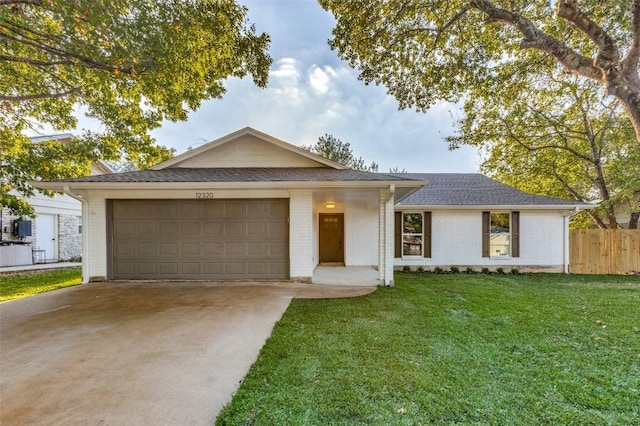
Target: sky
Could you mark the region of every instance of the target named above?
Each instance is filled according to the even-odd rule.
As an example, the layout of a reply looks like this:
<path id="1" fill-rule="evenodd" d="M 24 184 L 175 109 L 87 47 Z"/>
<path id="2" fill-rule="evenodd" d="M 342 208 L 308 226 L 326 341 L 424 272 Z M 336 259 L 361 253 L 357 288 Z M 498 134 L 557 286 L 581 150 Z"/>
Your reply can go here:
<path id="1" fill-rule="evenodd" d="M 335 21 L 331 13 L 324 11 L 315 0 L 238 0 L 249 9 L 248 18 L 256 27 L 257 32 L 267 32 L 271 39 L 270 54 L 273 60 L 267 87 L 263 89 L 256 87 L 250 78 L 227 80 L 225 84 L 227 91 L 223 98 L 204 102 L 198 110 L 191 113 L 186 122 L 167 122 L 160 128 L 152 132 L 158 143 L 181 153 L 245 127 L 250 127 L 295 145 L 313 145 L 319 137 L 328 134 L 350 144 L 355 157 L 362 157 L 368 165 L 373 161 L 379 164 L 379 172 L 388 172 L 390 168 L 405 169 L 409 172 L 477 172 L 480 160 L 475 148 L 465 147 L 451 152 L 443 138 L 453 132 L 454 115 L 457 111 L 454 105 L 439 103 L 425 113 L 408 110 L 398 111 L 398 102 L 382 86 L 366 85 L 358 79 L 358 73 L 329 48 L 328 44 Z"/>

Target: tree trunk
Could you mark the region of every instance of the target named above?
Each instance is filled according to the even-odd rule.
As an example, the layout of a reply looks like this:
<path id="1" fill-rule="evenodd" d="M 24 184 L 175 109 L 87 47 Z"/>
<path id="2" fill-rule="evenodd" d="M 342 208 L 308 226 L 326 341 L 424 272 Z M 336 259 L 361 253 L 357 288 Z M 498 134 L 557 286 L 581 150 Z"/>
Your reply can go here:
<path id="1" fill-rule="evenodd" d="M 630 216 L 629 225 L 628 224 L 628 229 L 638 229 L 638 224 L 640 217 L 640 212 L 632 212 Z"/>

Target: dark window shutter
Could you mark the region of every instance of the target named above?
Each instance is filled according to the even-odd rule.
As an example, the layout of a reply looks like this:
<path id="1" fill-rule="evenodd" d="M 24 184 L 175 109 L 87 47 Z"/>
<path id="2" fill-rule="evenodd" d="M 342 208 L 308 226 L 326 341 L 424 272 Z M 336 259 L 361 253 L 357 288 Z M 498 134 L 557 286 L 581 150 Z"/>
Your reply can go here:
<path id="1" fill-rule="evenodd" d="M 394 217 L 394 258 L 402 258 L 402 212 L 395 212 Z"/>
<path id="2" fill-rule="evenodd" d="M 490 212 L 484 211 L 482 214 L 482 257 L 490 257 L 490 229 L 491 221 Z"/>
<path id="3" fill-rule="evenodd" d="M 424 239 L 423 243 L 424 245 L 424 258 L 432 258 L 432 252 L 431 248 L 432 242 L 432 212 L 424 212 L 424 221 L 423 225 Z"/>
<path id="4" fill-rule="evenodd" d="M 519 212 L 514 210 L 511 214 L 511 257 L 520 257 L 520 252 L 519 248 L 520 244 L 520 234 L 519 227 L 520 229 L 519 218 Z"/>

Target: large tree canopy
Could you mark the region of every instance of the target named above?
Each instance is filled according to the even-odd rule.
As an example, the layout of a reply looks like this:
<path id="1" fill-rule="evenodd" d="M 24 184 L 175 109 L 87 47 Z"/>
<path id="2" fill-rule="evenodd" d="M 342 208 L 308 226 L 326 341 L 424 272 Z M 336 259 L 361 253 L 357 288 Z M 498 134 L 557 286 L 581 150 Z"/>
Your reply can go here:
<path id="1" fill-rule="evenodd" d="M 638 75 L 638 63 L 640 56 L 640 0 L 560 0 L 556 1 L 422 0 L 373 0 L 365 2 L 357 0 L 318 0 L 322 6 L 333 13 L 337 21 L 331 46 L 354 67 L 359 67 L 363 81 L 385 85 L 390 93 L 398 99 L 401 107 L 427 108 L 439 99 L 456 102 L 464 98 L 470 87 L 481 85 L 493 79 L 500 70 L 526 55 L 538 61 L 550 58 L 567 73 L 575 74 L 602 85 L 608 94 L 617 98 L 625 109 L 640 144 L 640 79 Z"/>
<path id="2" fill-rule="evenodd" d="M 132 161 L 142 167 L 168 157 L 168 150 L 155 145 L 148 131 L 160 126 L 163 120 L 186 120 L 189 111 L 197 109 L 204 100 L 221 97 L 225 91 L 223 84 L 225 78 L 251 76 L 257 86 L 265 86 L 271 61 L 267 52 L 269 40 L 266 34 L 257 34 L 246 18 L 246 9 L 232 0 L 0 0 L 0 162 L 3 166 L 0 185 L 0 201 L 18 213 L 30 213 L 30 209 L 9 193 L 12 188 L 28 196 L 34 192 L 28 180 L 68 177 L 86 172 L 89 163 L 97 159 Z M 102 132 L 86 133 L 68 144 L 30 144 L 24 133 L 44 127 L 55 131 L 75 129 L 79 109 L 102 123 Z"/>
<path id="3" fill-rule="evenodd" d="M 317 142 L 313 145 L 309 146 L 301 146 L 304 148 L 312 152 L 322 156 L 328 159 L 347 166 L 352 169 L 357 170 L 361 170 L 374 172 L 378 172 L 378 164 L 374 162 L 367 166 L 362 157 L 356 157 L 349 143 L 344 142 L 330 134 L 326 134 L 323 136 L 319 137 Z"/>
<path id="4" fill-rule="evenodd" d="M 411 0 L 358 2 L 354 1 L 320 0 L 321 5 L 333 12 L 338 22 L 331 43 L 351 65 L 360 69 L 360 77 L 367 83 L 383 84 L 399 101 L 401 108 L 412 107 L 424 111 L 439 100 L 462 103 L 464 115 L 459 121 L 457 134 L 447 139 L 453 148 L 465 144 L 479 147 L 486 155 L 482 171 L 504 182 L 530 192 L 588 201 L 602 201 L 600 208 L 590 212 L 592 221 L 599 227 L 618 227 L 614 206 L 629 203 L 636 219 L 640 209 L 633 195 L 640 187 L 640 82 L 638 74 L 638 60 L 640 56 L 640 0 L 584 1 L 453 1 Z"/>

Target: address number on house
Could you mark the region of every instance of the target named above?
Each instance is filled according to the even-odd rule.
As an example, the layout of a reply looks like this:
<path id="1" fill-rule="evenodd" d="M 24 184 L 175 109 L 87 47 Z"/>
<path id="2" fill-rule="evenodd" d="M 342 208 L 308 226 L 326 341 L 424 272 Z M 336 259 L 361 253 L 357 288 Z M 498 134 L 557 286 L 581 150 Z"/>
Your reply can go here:
<path id="1" fill-rule="evenodd" d="M 212 192 L 196 192 L 195 194 L 195 198 L 198 199 L 213 199 L 214 197 L 214 193 Z"/>

